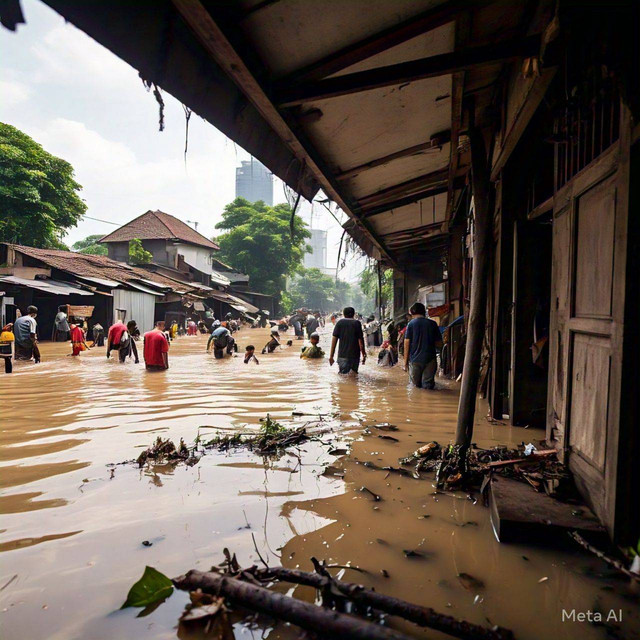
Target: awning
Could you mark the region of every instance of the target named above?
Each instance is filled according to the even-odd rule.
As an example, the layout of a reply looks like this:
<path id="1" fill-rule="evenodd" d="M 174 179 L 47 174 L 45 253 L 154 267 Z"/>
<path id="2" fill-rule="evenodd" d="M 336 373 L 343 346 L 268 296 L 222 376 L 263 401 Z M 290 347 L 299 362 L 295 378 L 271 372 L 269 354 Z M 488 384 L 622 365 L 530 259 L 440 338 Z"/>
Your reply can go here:
<path id="1" fill-rule="evenodd" d="M 193 304 L 195 310 L 198 311 L 205 311 L 205 307 L 203 303 L 199 301 L 195 301 Z"/>
<path id="2" fill-rule="evenodd" d="M 126 281 L 126 286 L 130 287 L 147 294 L 155 296 L 162 297 L 165 293 L 155 291 L 132 281 Z"/>
<path id="3" fill-rule="evenodd" d="M 93 292 L 74 287 L 64 282 L 55 280 L 31 280 L 14 276 L 2 276 L 0 281 L 9 284 L 31 288 L 46 292 L 55 295 L 71 295 L 92 296 Z"/>
<path id="4" fill-rule="evenodd" d="M 78 278 L 90 282 L 111 288 L 115 288 L 123 284 L 120 282 L 104 278 L 91 277 L 87 276 L 75 276 Z"/>
<path id="5" fill-rule="evenodd" d="M 233 295 L 223 292 L 211 292 L 209 297 L 226 303 L 238 311 L 246 313 L 255 313 L 259 312 L 259 309 L 253 305 Z"/>

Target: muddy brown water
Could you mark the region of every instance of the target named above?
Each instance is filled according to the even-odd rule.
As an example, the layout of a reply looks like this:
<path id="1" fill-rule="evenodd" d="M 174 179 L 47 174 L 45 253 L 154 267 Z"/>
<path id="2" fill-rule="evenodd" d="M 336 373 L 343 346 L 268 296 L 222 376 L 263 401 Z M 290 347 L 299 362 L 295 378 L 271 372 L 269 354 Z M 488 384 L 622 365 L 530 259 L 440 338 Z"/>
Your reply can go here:
<path id="1" fill-rule="evenodd" d="M 480 624 L 498 624 L 513 629 L 517 638 L 599 639 L 616 630 L 622 637 L 637 638 L 639 628 L 637 598 L 625 583 L 613 578 L 602 563 L 584 554 L 496 542 L 486 508 L 461 495 L 433 495 L 432 484 L 371 469 L 361 463 L 392 464 L 427 440 L 450 441 L 455 424 L 457 389 L 444 380 L 434 392 L 411 389 L 401 368 L 381 369 L 370 359 L 357 379 L 339 377 L 326 361 L 301 361 L 295 347 L 261 358 L 259 365 L 245 365 L 240 357 L 218 361 L 205 353 L 206 336 L 180 338 L 171 345 L 169 372 L 146 372 L 141 364 L 109 362 L 100 348 L 71 359 L 68 344 L 44 344 L 42 364 L 18 364 L 12 376 L 0 377 L 0 635 L 4 640 L 166 638 L 185 637 L 177 622 L 188 596 L 177 592 L 155 610 L 119 609 L 130 587 L 150 564 L 171 577 L 192 568 L 206 569 L 221 561 L 224 546 L 236 552 L 242 565 L 258 562 L 251 535 L 268 562 L 311 570 L 311 555 L 333 564 L 358 566 L 365 571 L 337 570 L 339 576 Z M 132 465 L 107 466 L 134 457 L 159 435 L 192 442 L 197 434 L 257 430 L 261 416 L 290 420 L 293 411 L 340 414 L 341 426 L 331 437 L 351 450 L 348 456 L 329 455 L 330 447 L 314 441 L 277 460 L 267 461 L 247 452 L 209 453 L 195 466 L 160 466 L 141 470 Z M 541 432 L 490 424 L 479 415 L 475 439 L 480 445 L 511 444 L 543 437 Z M 563 612 L 622 611 L 622 622 L 609 620 L 616 628 L 563 619 Z M 385 421 L 399 426 L 398 443 L 363 433 L 363 425 Z M 236 637 L 292 637 L 292 630 L 235 626 Z M 238 335 L 239 345 L 266 343 L 267 331 L 243 329 Z M 457 575 L 466 573 L 483 582 L 483 587 L 463 585 Z M 379 503 L 359 490 L 364 486 L 383 497 Z M 298 588 L 295 595 L 313 599 L 308 589 Z M 443 636 L 413 629 L 421 637 Z M 404 550 L 418 551 L 419 557 L 406 557 Z M 329 328 L 321 339 L 327 348 Z"/>

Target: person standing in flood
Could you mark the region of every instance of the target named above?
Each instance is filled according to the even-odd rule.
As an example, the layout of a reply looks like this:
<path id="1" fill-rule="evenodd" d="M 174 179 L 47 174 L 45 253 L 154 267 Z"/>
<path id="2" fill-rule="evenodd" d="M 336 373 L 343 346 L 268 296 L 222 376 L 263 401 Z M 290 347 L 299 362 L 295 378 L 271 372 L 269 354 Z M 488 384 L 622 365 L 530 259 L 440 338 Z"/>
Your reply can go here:
<path id="1" fill-rule="evenodd" d="M 340 374 L 346 375 L 351 371 L 358 372 L 360 361 L 360 354 L 362 357 L 361 363 L 364 365 L 366 361 L 366 352 L 364 344 L 364 337 L 361 322 L 355 318 L 355 311 L 353 307 L 346 307 L 343 311 L 343 317 L 336 324 L 334 328 L 329 360 L 330 365 L 334 365 L 334 355 L 338 341 L 340 343 L 337 360 Z"/>
<path id="2" fill-rule="evenodd" d="M 33 359 L 38 364 L 41 360 L 40 352 L 38 346 L 36 317 L 38 313 L 38 308 L 32 305 L 27 308 L 27 314 L 16 319 L 14 326 L 15 342 L 15 359 L 26 361 Z"/>
<path id="3" fill-rule="evenodd" d="M 85 335 L 81 327 L 75 324 L 70 324 L 70 336 L 72 347 L 72 356 L 78 356 L 80 352 L 90 349 L 86 343 Z"/>
<path id="4" fill-rule="evenodd" d="M 130 339 L 128 334 L 126 325 L 122 321 L 118 321 L 109 327 L 107 338 L 107 348 L 106 357 L 110 358 L 111 351 L 115 350 L 119 352 L 119 360 L 122 364 L 124 362 L 129 349 L 128 340 Z"/>
<path id="5" fill-rule="evenodd" d="M 99 323 L 95 323 L 92 328 L 94 346 L 98 346 L 100 347 L 104 346 L 104 330 L 103 326 Z"/>
<path id="6" fill-rule="evenodd" d="M 58 311 L 55 317 L 53 330 L 52 341 L 56 342 L 61 341 L 65 341 L 69 340 L 70 328 L 66 311 L 67 306 L 63 305 L 59 306 Z"/>
<path id="7" fill-rule="evenodd" d="M 127 332 L 129 336 L 128 344 L 121 346 L 121 355 L 123 347 L 125 352 L 121 358 L 122 362 L 127 356 L 130 357 L 133 355 L 135 364 L 139 364 L 139 358 L 135 340 L 140 337 L 140 331 L 135 320 L 130 320 L 127 324 Z"/>
<path id="8" fill-rule="evenodd" d="M 13 323 L 9 323 L 3 327 L 0 333 L 0 356 L 4 361 L 5 374 L 9 374 L 12 373 L 13 369 L 12 361 L 14 348 L 15 338 L 13 331 Z"/>
<path id="9" fill-rule="evenodd" d="M 319 321 L 317 317 L 310 312 L 307 316 L 306 321 L 306 327 L 307 337 L 310 338 L 313 333 L 316 333 L 319 326 Z"/>
<path id="10" fill-rule="evenodd" d="M 143 352 L 146 368 L 148 370 L 165 370 L 169 368 L 168 357 L 169 343 L 165 335 L 165 324 L 164 320 L 160 320 L 155 323 L 154 329 L 144 334 L 144 343 Z"/>
<path id="11" fill-rule="evenodd" d="M 426 317 L 426 309 L 423 303 L 418 302 L 413 304 L 409 311 L 412 318 L 407 327 L 404 337 L 404 363 L 403 367 L 405 371 L 409 370 L 409 376 L 413 385 L 419 388 L 434 389 L 436 385 L 434 381 L 437 369 L 436 349 L 442 349 L 442 339 L 439 328 L 436 322 Z"/>

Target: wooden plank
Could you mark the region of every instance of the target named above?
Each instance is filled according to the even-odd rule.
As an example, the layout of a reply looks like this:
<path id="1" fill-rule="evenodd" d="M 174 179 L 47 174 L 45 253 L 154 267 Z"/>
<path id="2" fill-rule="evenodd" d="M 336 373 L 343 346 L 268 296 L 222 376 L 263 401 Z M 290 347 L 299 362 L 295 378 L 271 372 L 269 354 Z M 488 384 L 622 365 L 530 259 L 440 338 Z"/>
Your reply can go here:
<path id="1" fill-rule="evenodd" d="M 553 195 L 546 200 L 540 204 L 530 211 L 527 215 L 527 220 L 533 220 L 543 215 L 552 211 L 554 202 Z"/>
<path id="2" fill-rule="evenodd" d="M 491 180 L 495 181 L 517 144 L 543 98 L 551 81 L 555 75 L 556 71 L 555 67 L 544 69 L 539 77 L 537 77 L 531 85 L 517 112 L 511 121 L 511 125 L 504 137 L 491 171 Z"/>
<path id="3" fill-rule="evenodd" d="M 495 534 L 500 542 L 509 542 L 530 540 L 540 543 L 546 540 L 561 544 L 568 539 L 567 532 L 576 530 L 581 533 L 589 534 L 591 540 L 594 535 L 606 538 L 605 530 L 589 507 L 560 502 L 544 493 L 539 493 L 526 483 L 503 477 L 494 477 L 490 484 L 490 507 L 491 519 Z"/>
<path id="4" fill-rule="evenodd" d="M 380 204 L 393 198 L 409 195 L 413 192 L 422 191 L 429 187 L 445 186 L 448 176 L 448 167 L 407 181 L 381 190 L 372 194 L 359 198 L 359 205 L 364 208 L 368 206 Z"/>
<path id="5" fill-rule="evenodd" d="M 327 195 L 339 205 L 362 230 L 389 264 L 395 264 L 393 257 L 388 253 L 371 228 L 359 218 L 335 187 L 333 179 L 320 165 L 315 153 L 309 151 L 299 138 L 288 122 L 284 119 L 245 63 L 200 0 L 171 0 L 177 10 L 192 30 L 202 45 L 212 58 L 228 75 L 292 152 L 313 175 Z"/>
<path id="6" fill-rule="evenodd" d="M 451 0 L 415 16 L 403 22 L 341 49 L 320 60 L 289 75 L 280 82 L 287 83 L 318 80 L 380 53 L 422 34 L 437 28 L 453 20 L 459 12 L 468 9 L 468 0 Z M 475 4 L 478 8 L 489 3 L 488 1 L 476 0 Z"/>
<path id="7" fill-rule="evenodd" d="M 417 202 L 425 198 L 432 197 L 447 192 L 447 186 L 441 185 L 411 195 L 384 204 L 363 209 L 362 217 L 366 219 L 389 211 L 395 209 Z"/>
<path id="8" fill-rule="evenodd" d="M 539 51 L 540 39 L 538 35 L 468 48 L 452 52 L 335 77 L 307 84 L 284 86 L 274 92 L 274 100 L 282 107 L 288 107 L 306 103 L 404 83 L 452 74 L 483 65 L 534 55 Z M 182 2 L 186 0 L 174 0 Z"/>
<path id="9" fill-rule="evenodd" d="M 344 171 L 336 175 L 336 179 L 343 180 L 351 178 L 367 170 L 380 166 L 397 159 L 419 154 L 430 149 L 440 148 L 445 144 L 450 141 L 451 131 L 445 131 L 434 135 L 428 142 L 421 143 L 387 155 L 373 160 Z"/>

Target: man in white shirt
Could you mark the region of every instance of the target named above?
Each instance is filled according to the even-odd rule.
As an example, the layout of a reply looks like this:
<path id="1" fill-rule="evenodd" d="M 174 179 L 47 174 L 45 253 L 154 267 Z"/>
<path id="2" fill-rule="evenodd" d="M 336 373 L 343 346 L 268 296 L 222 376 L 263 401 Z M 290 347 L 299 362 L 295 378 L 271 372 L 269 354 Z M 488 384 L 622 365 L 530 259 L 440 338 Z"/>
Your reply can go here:
<path id="1" fill-rule="evenodd" d="M 36 318 L 38 311 L 37 307 L 30 305 L 27 309 L 27 315 L 19 317 L 14 323 L 15 345 L 15 360 L 29 360 L 34 359 L 37 364 L 41 359 L 37 341 L 37 325 Z"/>

